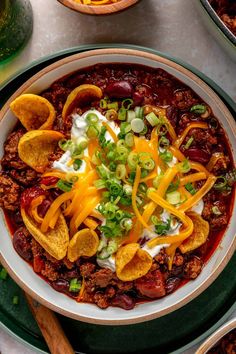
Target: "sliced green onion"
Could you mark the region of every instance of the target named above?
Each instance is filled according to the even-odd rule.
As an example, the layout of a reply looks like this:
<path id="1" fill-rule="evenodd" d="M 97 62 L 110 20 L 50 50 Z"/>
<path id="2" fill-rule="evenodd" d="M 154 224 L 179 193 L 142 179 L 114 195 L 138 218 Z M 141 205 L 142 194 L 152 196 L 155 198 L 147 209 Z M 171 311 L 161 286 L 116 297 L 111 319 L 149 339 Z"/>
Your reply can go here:
<path id="1" fill-rule="evenodd" d="M 221 212 L 217 206 L 213 206 L 212 209 L 213 214 L 217 215 L 221 215 L 222 213 Z"/>
<path id="2" fill-rule="evenodd" d="M 96 167 L 96 169 L 98 173 L 102 179 L 109 179 L 110 175 L 110 172 L 108 168 L 103 164 L 100 164 L 102 165 Z"/>
<path id="3" fill-rule="evenodd" d="M 168 131 L 169 127 L 168 123 L 164 122 L 162 123 L 159 125 L 158 124 L 158 129 L 157 129 L 158 131 L 158 135 L 164 136 Z"/>
<path id="4" fill-rule="evenodd" d="M 165 150 L 167 151 L 161 152 L 160 151 L 159 155 L 162 160 L 167 163 L 172 161 L 173 159 L 173 154 L 169 151 Z"/>
<path id="5" fill-rule="evenodd" d="M 132 229 L 133 224 L 132 219 L 128 218 L 123 218 L 120 222 L 120 227 L 124 230 L 128 231 Z"/>
<path id="6" fill-rule="evenodd" d="M 73 184 L 77 182 L 79 178 L 77 178 L 79 177 L 70 173 L 72 172 L 68 172 L 66 175 L 66 181 L 70 183 L 71 184 Z"/>
<path id="7" fill-rule="evenodd" d="M 223 176 L 219 176 L 217 179 L 218 183 L 216 183 L 214 184 L 214 188 L 218 190 L 224 190 L 227 185 L 227 179 Z"/>
<path id="8" fill-rule="evenodd" d="M 129 122 L 130 123 L 134 118 L 135 120 L 136 116 L 135 111 L 131 110 L 128 110 L 127 113 L 127 122 Z"/>
<path id="9" fill-rule="evenodd" d="M 86 134 L 90 140 L 91 139 L 98 137 L 99 133 L 99 132 L 98 128 L 94 125 L 89 125 L 86 131 Z"/>
<path id="10" fill-rule="evenodd" d="M 67 192 L 71 191 L 72 187 L 72 184 L 66 181 L 64 181 L 60 179 L 57 183 L 57 188 L 58 188 L 64 192 Z"/>
<path id="11" fill-rule="evenodd" d="M 198 114 L 202 114 L 206 112 L 206 106 L 201 104 L 197 104 L 199 105 L 195 105 L 191 107 L 190 112 L 192 112 Z"/>
<path id="12" fill-rule="evenodd" d="M 131 130 L 131 124 L 127 122 L 122 122 L 120 126 L 120 129 L 121 133 L 125 133 L 126 134 L 130 132 Z"/>
<path id="13" fill-rule="evenodd" d="M 129 147 L 133 147 L 134 145 L 134 137 L 132 133 L 128 133 L 125 137 L 125 144 Z"/>
<path id="14" fill-rule="evenodd" d="M 60 148 L 64 151 L 66 151 L 72 148 L 73 148 L 74 144 L 72 141 L 72 140 L 61 139 L 58 144 Z"/>
<path id="15" fill-rule="evenodd" d="M 116 168 L 116 163 L 112 161 L 109 165 L 109 169 L 113 172 L 115 172 Z"/>
<path id="16" fill-rule="evenodd" d="M 118 164 L 116 168 L 116 177 L 119 179 L 121 179 L 125 178 L 126 174 L 126 168 L 124 164 Z"/>
<path id="17" fill-rule="evenodd" d="M 136 106 L 134 111 L 135 111 L 136 118 L 138 118 L 143 119 L 144 117 L 144 108 L 142 107 Z"/>
<path id="18" fill-rule="evenodd" d="M 145 125 L 142 119 L 138 118 L 136 118 L 131 121 L 131 126 L 132 130 L 136 133 L 139 133 L 143 131 Z"/>
<path id="19" fill-rule="evenodd" d="M 104 260 L 109 258 L 110 256 L 109 252 L 108 254 L 107 248 L 103 248 L 101 252 L 98 254 L 97 253 L 97 258 L 101 260 Z"/>
<path id="20" fill-rule="evenodd" d="M 170 144 L 169 138 L 168 140 L 165 136 L 161 136 L 161 138 L 159 140 L 159 147 L 164 148 L 168 147 Z"/>
<path id="21" fill-rule="evenodd" d="M 126 112 L 127 112 L 125 108 L 121 107 L 118 112 L 118 119 L 122 121 L 125 121 L 126 119 Z"/>
<path id="22" fill-rule="evenodd" d="M 191 136 L 188 140 L 184 146 L 184 147 L 186 150 L 189 149 L 189 148 L 193 142 L 194 140 L 195 139 Z"/>
<path id="23" fill-rule="evenodd" d="M 167 202 L 168 202 L 173 205 L 175 205 L 179 204 L 181 200 L 181 196 L 180 192 L 176 191 L 174 191 L 166 194 L 166 198 Z"/>
<path id="24" fill-rule="evenodd" d="M 70 292 L 78 292 L 81 288 L 81 284 L 80 280 L 79 282 L 77 278 L 73 278 L 72 280 L 71 278 L 69 289 Z"/>
<path id="25" fill-rule="evenodd" d="M 122 107 L 126 109 L 127 110 L 129 110 L 133 103 L 133 100 L 129 98 L 122 101 Z"/>
<path id="26" fill-rule="evenodd" d="M 97 179 L 99 180 L 95 180 L 94 183 L 93 183 L 97 190 L 98 188 L 98 190 L 106 188 L 106 182 L 102 179 Z"/>
<path id="27" fill-rule="evenodd" d="M 100 102 L 100 108 L 105 109 L 107 108 L 107 100 L 105 99 L 101 99 Z"/>
<path id="28" fill-rule="evenodd" d="M 138 187 L 138 191 L 141 193 L 145 193 L 144 194 L 147 192 L 148 186 L 145 184 L 147 183 L 141 182 L 143 183 L 140 183 Z"/>
<path id="29" fill-rule="evenodd" d="M 107 154 L 107 159 L 111 160 L 109 161 L 114 161 L 114 160 L 116 156 L 116 155 L 115 151 L 109 151 Z"/>
<path id="30" fill-rule="evenodd" d="M 100 252 L 103 248 L 107 246 L 107 240 L 103 238 L 101 238 L 99 244 L 97 251 Z"/>
<path id="31" fill-rule="evenodd" d="M 8 276 L 7 270 L 4 268 L 2 268 L 0 272 L 0 279 L 2 280 L 6 280 Z"/>
<path id="32" fill-rule="evenodd" d="M 118 111 L 119 107 L 118 102 L 110 102 L 112 103 L 108 103 L 107 108 L 110 109 L 115 109 L 113 110 Z"/>
<path id="33" fill-rule="evenodd" d="M 115 240 L 111 240 L 108 242 L 107 251 L 109 254 L 110 255 L 111 255 L 117 251 L 118 249 L 118 244 Z"/>
<path id="34" fill-rule="evenodd" d="M 132 170 L 135 170 L 137 165 L 139 161 L 139 157 L 137 153 L 133 152 L 131 152 L 128 156 L 127 160 L 129 168 Z"/>
<path id="35" fill-rule="evenodd" d="M 117 143 L 117 147 L 120 148 L 121 147 L 125 147 L 126 149 L 126 144 L 124 139 L 120 139 Z"/>
<path id="36" fill-rule="evenodd" d="M 142 170 L 141 173 L 141 178 L 144 178 L 148 176 L 149 172 L 146 170 Z"/>
<path id="37" fill-rule="evenodd" d="M 80 159 L 75 159 L 73 163 L 73 167 L 75 171 L 79 170 L 81 168 L 83 161 Z"/>
<path id="38" fill-rule="evenodd" d="M 107 181 L 110 182 L 108 186 L 109 191 L 112 196 L 114 197 L 121 196 L 123 193 L 123 189 L 121 185 L 121 184 L 111 181 L 113 182 Z"/>
<path id="39" fill-rule="evenodd" d="M 146 170 L 150 171 L 154 169 L 155 165 L 155 161 L 151 158 L 146 159 L 142 160 L 141 165 L 141 167 L 145 169 Z"/>
<path id="40" fill-rule="evenodd" d="M 154 112 L 149 113 L 146 117 L 145 117 L 148 122 L 149 122 L 152 127 L 156 126 L 160 123 L 160 119 L 156 116 Z"/>
<path id="41" fill-rule="evenodd" d="M 158 188 L 161 181 L 163 177 L 163 175 L 158 175 L 160 176 L 156 176 L 153 180 L 153 186 L 157 189 Z"/>
<path id="42" fill-rule="evenodd" d="M 179 169 L 181 173 L 187 173 L 191 170 L 191 166 L 189 161 L 190 160 L 186 159 L 179 164 Z"/>
<path id="43" fill-rule="evenodd" d="M 144 128 L 139 134 L 139 135 L 143 135 L 142 136 L 147 134 L 148 130 L 148 128 L 145 124 L 144 126 Z"/>
<path id="44" fill-rule="evenodd" d="M 80 150 L 80 149 L 83 150 L 87 148 L 88 146 L 88 139 L 84 137 L 79 137 L 76 141 L 77 148 Z"/>
<path id="45" fill-rule="evenodd" d="M 118 146 L 116 150 L 117 150 L 117 155 L 116 160 L 121 162 L 126 163 L 129 152 L 129 151 L 126 147 L 122 146 Z"/>
<path id="46" fill-rule="evenodd" d="M 167 189 L 167 193 L 169 193 L 175 191 L 179 188 L 180 182 L 179 178 L 176 182 L 171 182 Z"/>
<path id="47" fill-rule="evenodd" d="M 152 192 L 156 192 L 156 189 L 152 187 L 149 187 L 147 191 L 147 196 Z"/>
<path id="48" fill-rule="evenodd" d="M 116 218 L 119 222 L 124 216 L 124 214 L 122 210 L 117 210 L 116 213 Z"/>
<path id="49" fill-rule="evenodd" d="M 130 185 L 126 184 L 123 186 L 123 190 L 125 194 L 130 196 L 131 194 L 132 196 L 132 187 Z"/>
<path id="50" fill-rule="evenodd" d="M 12 300 L 13 305 L 18 305 L 19 303 L 19 296 L 15 295 Z"/>
<path id="51" fill-rule="evenodd" d="M 96 115 L 98 114 L 93 113 L 89 113 L 88 115 L 87 113 L 86 120 L 89 124 L 96 124 L 99 120 L 98 116 Z"/>
<path id="52" fill-rule="evenodd" d="M 158 219 L 158 217 L 154 215 L 151 216 L 151 221 L 153 225 L 158 225 L 160 223 L 160 219 Z"/>
<path id="53" fill-rule="evenodd" d="M 186 190 L 192 195 L 194 195 L 196 193 L 196 189 L 193 187 L 192 183 L 187 183 L 185 186 Z"/>
<path id="54" fill-rule="evenodd" d="M 99 165 L 101 162 L 98 156 L 97 155 L 96 151 L 92 156 L 92 159 L 91 160 L 94 165 Z"/>
<path id="55" fill-rule="evenodd" d="M 118 115 L 117 111 L 113 109 L 109 109 L 105 114 L 106 119 L 110 121 L 116 120 L 118 119 Z"/>

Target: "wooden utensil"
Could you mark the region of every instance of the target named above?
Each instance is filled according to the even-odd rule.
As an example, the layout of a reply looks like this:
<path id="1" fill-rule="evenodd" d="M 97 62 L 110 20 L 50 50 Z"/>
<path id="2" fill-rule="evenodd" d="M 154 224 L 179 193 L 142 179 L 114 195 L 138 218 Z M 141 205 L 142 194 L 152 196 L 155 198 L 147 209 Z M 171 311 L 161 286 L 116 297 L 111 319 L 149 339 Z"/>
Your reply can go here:
<path id="1" fill-rule="evenodd" d="M 67 7 L 68 7 L 76 11 L 92 15 L 100 15 L 109 14 L 121 11 L 137 3 L 140 0 L 121 0 L 116 3 L 104 5 L 93 5 L 95 6 L 81 4 L 77 2 L 74 0 L 57 0 L 60 2 Z"/>
<path id="2" fill-rule="evenodd" d="M 51 310 L 40 304 L 35 300 L 27 294 L 25 293 L 26 298 L 33 315 L 42 333 L 51 353 L 52 354 L 75 354 L 75 353 L 64 332 L 58 320 L 55 315 Z"/>

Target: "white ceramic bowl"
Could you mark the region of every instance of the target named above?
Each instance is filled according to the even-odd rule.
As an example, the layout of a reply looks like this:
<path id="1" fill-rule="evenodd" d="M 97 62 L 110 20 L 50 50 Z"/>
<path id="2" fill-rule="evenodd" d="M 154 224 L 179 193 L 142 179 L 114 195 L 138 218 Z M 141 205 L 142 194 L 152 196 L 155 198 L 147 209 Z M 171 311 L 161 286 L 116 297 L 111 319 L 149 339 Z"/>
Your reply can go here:
<path id="1" fill-rule="evenodd" d="M 45 281 L 35 274 L 31 267 L 17 255 L 12 245 L 12 240 L 4 218 L 3 212 L 0 217 L 1 240 L 0 245 L 1 261 L 12 277 L 23 289 L 40 302 L 52 309 L 66 316 L 83 321 L 98 324 L 116 325 L 142 322 L 162 316 L 179 308 L 196 297 L 212 283 L 224 268 L 233 254 L 236 245 L 234 224 L 230 222 L 227 230 L 219 246 L 197 279 L 189 282 L 173 293 L 161 299 L 137 305 L 133 310 L 127 311 L 113 307 L 103 310 L 92 304 L 78 303 L 66 296 L 53 290 Z M 9 108 L 10 102 L 22 93 L 38 93 L 47 88 L 56 80 L 76 70 L 99 63 L 133 63 L 162 68 L 189 86 L 207 103 L 212 107 L 215 115 L 219 120 L 227 133 L 231 146 L 234 158 L 236 161 L 236 125 L 234 120 L 227 108 L 211 88 L 194 74 L 176 63 L 153 54 L 135 50 L 121 49 L 100 49 L 70 56 L 55 63 L 45 68 L 30 79 L 16 91 L 3 108 L 0 115 L 0 157 L 3 153 L 3 144 L 7 136 L 17 122 Z M 231 221 L 236 219 L 236 208 L 234 207 Z"/>

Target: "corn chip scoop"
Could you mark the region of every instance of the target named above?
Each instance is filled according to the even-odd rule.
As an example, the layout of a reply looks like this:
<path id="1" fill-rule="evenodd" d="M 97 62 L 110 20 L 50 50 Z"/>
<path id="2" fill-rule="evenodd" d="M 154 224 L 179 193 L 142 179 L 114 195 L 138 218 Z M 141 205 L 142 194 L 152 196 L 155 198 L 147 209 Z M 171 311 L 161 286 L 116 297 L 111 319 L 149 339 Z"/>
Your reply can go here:
<path id="1" fill-rule="evenodd" d="M 179 247 L 182 253 L 190 252 L 199 247 L 205 243 L 209 234 L 209 223 L 203 219 L 200 215 L 194 212 L 188 212 L 187 214 L 191 219 L 193 223 L 194 228 L 192 233 Z"/>
<path id="2" fill-rule="evenodd" d="M 49 230 L 45 233 L 41 232 L 39 226 L 26 212 L 22 207 L 21 209 L 21 214 L 25 225 L 28 230 L 33 237 L 50 255 L 58 260 L 62 259 L 66 256 L 69 243 L 69 237 L 68 228 L 64 217 L 61 213 L 54 228 Z"/>
<path id="3" fill-rule="evenodd" d="M 147 274 L 150 269 L 152 265 L 152 258 L 146 251 L 141 249 L 138 243 L 131 243 L 119 248 L 116 257 L 116 273 L 118 278 L 123 281 L 132 281 L 141 277 Z"/>
<path id="4" fill-rule="evenodd" d="M 49 163 L 49 158 L 50 154 L 54 152 L 59 140 L 61 140 L 64 136 L 59 132 L 52 130 L 33 130 L 28 132 L 22 136 L 19 142 L 18 148 L 19 158 L 23 161 L 29 166 L 35 170 L 40 173 L 44 172 Z"/>
<path id="5" fill-rule="evenodd" d="M 10 105 L 11 110 L 20 121 L 27 131 L 36 130 L 41 129 L 39 130 L 52 129 L 56 114 L 55 110 L 52 104 L 46 99 L 40 96 L 33 94 L 23 94 L 15 99 Z"/>
<path id="6" fill-rule="evenodd" d="M 98 100 L 102 98 L 103 94 L 102 90 L 98 87 L 94 85 L 86 84 L 79 86 L 72 91 L 68 96 L 63 108 L 62 115 L 63 120 L 65 120 L 67 116 L 71 114 L 73 111 L 75 107 L 82 107 L 87 105 L 93 101 Z"/>
<path id="7" fill-rule="evenodd" d="M 78 258 L 82 256 L 87 257 L 91 257 L 95 255 L 97 251 L 99 244 L 99 238 L 96 232 L 88 228 L 86 228 L 79 231 L 74 235 L 70 241 L 68 248 L 68 259 L 72 262 L 76 261 Z"/>

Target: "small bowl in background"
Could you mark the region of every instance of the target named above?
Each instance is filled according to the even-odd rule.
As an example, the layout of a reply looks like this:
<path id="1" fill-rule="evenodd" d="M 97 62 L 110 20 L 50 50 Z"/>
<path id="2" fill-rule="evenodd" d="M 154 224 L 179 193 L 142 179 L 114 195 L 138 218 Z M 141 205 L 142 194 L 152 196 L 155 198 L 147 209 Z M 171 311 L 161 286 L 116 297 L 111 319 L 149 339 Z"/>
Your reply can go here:
<path id="1" fill-rule="evenodd" d="M 220 340 L 223 339 L 224 336 L 233 330 L 236 329 L 236 318 L 234 318 L 226 323 L 222 326 L 215 332 L 205 341 L 203 343 L 196 352 L 196 354 L 207 354 L 210 349 L 213 349 L 214 346 L 217 345 Z"/>
<path id="2" fill-rule="evenodd" d="M 218 15 L 215 11 L 211 5 L 208 0 L 199 0 L 195 2 L 198 8 L 201 17 L 204 23 L 215 39 L 234 61 L 236 61 L 236 37 L 225 24 Z"/>
<path id="3" fill-rule="evenodd" d="M 74 0 L 58 0 L 60 3 L 67 7 L 79 12 L 92 15 L 106 15 L 122 11 L 137 3 L 140 0 L 119 0 L 117 3 L 100 5 L 87 5 L 81 4 L 77 2 Z"/>

